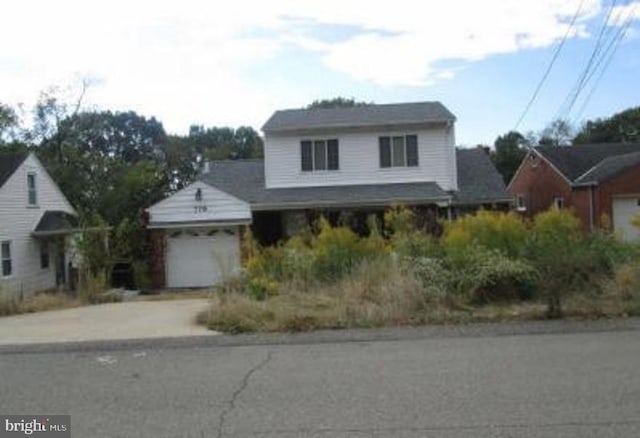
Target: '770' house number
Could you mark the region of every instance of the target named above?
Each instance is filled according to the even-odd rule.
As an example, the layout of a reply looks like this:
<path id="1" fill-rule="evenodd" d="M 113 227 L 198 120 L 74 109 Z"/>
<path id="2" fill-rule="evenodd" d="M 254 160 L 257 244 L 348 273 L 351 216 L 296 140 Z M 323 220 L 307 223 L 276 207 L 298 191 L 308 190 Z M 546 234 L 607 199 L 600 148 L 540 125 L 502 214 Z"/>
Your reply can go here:
<path id="1" fill-rule="evenodd" d="M 203 213 L 207 212 L 207 208 L 208 209 L 206 205 L 198 205 L 194 206 L 194 213 Z"/>

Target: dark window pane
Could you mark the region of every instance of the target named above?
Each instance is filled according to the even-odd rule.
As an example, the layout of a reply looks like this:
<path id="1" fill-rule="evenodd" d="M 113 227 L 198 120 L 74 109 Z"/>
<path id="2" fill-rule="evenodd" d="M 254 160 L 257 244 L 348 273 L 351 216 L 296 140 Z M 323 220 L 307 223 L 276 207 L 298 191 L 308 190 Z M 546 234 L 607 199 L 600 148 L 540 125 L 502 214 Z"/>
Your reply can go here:
<path id="1" fill-rule="evenodd" d="M 328 140 L 327 142 L 328 170 L 339 170 L 339 154 L 338 139 L 333 140 Z"/>
<path id="2" fill-rule="evenodd" d="M 41 245 L 41 268 L 44 269 L 49 268 L 49 250 L 48 243 L 46 242 L 42 242 Z"/>
<path id="3" fill-rule="evenodd" d="M 311 141 L 301 141 L 301 167 L 302 171 L 309 171 L 313 170 L 312 145 Z"/>
<path id="4" fill-rule="evenodd" d="M 418 157 L 417 136 L 415 135 L 406 135 L 406 150 L 407 166 L 413 167 L 418 166 Z"/>
<path id="5" fill-rule="evenodd" d="M 12 269 L 11 260 L 3 260 L 2 263 L 2 272 L 3 276 L 8 276 L 12 274 Z"/>
<path id="6" fill-rule="evenodd" d="M 405 154 L 404 141 L 404 137 L 399 136 L 397 137 L 393 137 L 393 167 L 405 166 Z"/>
<path id="7" fill-rule="evenodd" d="M 314 170 L 326 170 L 326 145 L 325 141 L 314 141 Z"/>
<path id="8" fill-rule="evenodd" d="M 391 158 L 390 137 L 379 137 L 380 161 L 380 168 L 386 168 L 391 167 Z"/>
<path id="9" fill-rule="evenodd" d="M 11 257 L 10 250 L 10 243 L 8 242 L 3 242 L 1 248 L 1 255 L 2 259 L 8 259 Z"/>

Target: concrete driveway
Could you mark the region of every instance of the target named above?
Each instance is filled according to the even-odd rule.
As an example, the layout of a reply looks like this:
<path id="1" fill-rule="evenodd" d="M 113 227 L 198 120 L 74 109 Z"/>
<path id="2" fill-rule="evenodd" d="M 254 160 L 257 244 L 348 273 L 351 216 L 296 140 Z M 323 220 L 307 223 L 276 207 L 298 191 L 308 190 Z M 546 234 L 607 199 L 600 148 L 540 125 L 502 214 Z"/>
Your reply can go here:
<path id="1" fill-rule="evenodd" d="M 0 345 L 66 342 L 135 339 L 173 337 L 201 335 L 211 335 L 213 332 L 195 324 L 195 316 L 209 304 L 207 299 L 186 299 L 180 300 L 127 302 L 96 305 L 62 310 L 58 310 L 0 318 Z"/>

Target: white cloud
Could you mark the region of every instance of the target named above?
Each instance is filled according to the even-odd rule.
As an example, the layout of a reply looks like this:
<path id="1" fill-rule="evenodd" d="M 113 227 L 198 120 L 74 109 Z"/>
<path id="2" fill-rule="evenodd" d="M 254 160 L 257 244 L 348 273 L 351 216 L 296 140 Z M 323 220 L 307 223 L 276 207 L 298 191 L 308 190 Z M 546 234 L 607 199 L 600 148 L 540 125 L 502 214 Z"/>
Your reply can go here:
<path id="1" fill-rule="evenodd" d="M 452 60 L 459 64 L 526 49 L 551 46 L 564 34 L 580 0 L 453 0 L 445 2 L 398 0 L 391 2 L 328 0 L 303 1 L 293 0 L 213 2 L 209 1 L 153 2 L 126 0 L 91 2 L 76 0 L 23 0 L 7 6 L 0 32 L 0 101 L 34 103 L 40 90 L 49 85 L 62 82 L 77 73 L 100 78 L 102 82 L 89 93 L 89 102 L 109 109 L 131 109 L 160 118 L 170 131 L 185 131 L 190 123 L 260 125 L 273 109 L 284 105 L 282 93 L 251 82 L 248 73 L 260 61 L 278 56 L 283 48 L 293 46 L 316 54 L 328 68 L 355 79 L 386 86 L 421 85 L 452 78 L 457 69 L 436 67 L 440 61 Z M 343 25 L 359 30 L 341 39 L 328 41 L 300 24 L 312 22 L 322 26 Z M 602 9 L 600 0 L 584 0 L 582 11 L 571 36 L 587 36 L 586 23 Z"/>

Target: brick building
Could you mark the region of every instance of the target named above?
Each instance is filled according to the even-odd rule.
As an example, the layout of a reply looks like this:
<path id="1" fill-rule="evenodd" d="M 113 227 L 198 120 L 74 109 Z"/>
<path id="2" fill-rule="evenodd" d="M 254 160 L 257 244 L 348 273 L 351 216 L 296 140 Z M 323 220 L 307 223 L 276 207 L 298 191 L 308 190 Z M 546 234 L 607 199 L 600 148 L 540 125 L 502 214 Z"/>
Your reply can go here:
<path id="1" fill-rule="evenodd" d="M 640 143 L 623 143 L 621 144 L 597 144 L 566 147 L 540 146 L 531 148 L 508 186 L 508 190 L 515 199 L 516 209 L 524 215 L 530 217 L 555 205 L 560 208 L 572 208 L 581 220 L 584 230 L 588 231 L 600 227 L 611 227 L 626 240 L 635 240 L 640 238 L 640 231 L 631 224 L 632 217 L 640 212 Z"/>

